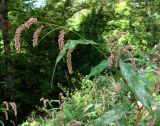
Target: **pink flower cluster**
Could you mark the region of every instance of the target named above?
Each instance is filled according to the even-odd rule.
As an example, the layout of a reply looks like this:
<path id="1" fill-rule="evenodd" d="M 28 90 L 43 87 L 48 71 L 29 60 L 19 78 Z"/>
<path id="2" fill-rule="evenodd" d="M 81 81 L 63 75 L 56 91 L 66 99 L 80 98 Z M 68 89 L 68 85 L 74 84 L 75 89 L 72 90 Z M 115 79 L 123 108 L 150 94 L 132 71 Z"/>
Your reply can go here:
<path id="1" fill-rule="evenodd" d="M 23 24 L 18 28 L 16 30 L 14 37 L 15 47 L 17 52 L 20 52 L 20 39 L 22 31 L 28 28 L 30 28 L 30 27 L 32 24 L 37 22 L 37 19 L 35 18 L 30 18 L 28 21 Z"/>
<path id="2" fill-rule="evenodd" d="M 131 45 L 128 45 L 122 48 L 118 44 L 113 42 L 114 39 L 119 39 L 121 36 L 126 34 L 126 32 L 121 32 L 116 35 L 111 35 L 108 40 L 108 47 L 112 49 L 112 52 L 109 58 L 108 59 L 109 66 L 112 66 L 114 63 L 115 69 L 118 65 L 118 63 L 121 57 L 121 54 L 124 53 L 130 58 L 131 58 L 131 64 L 134 66 L 136 66 L 136 64 L 133 56 L 131 52 L 130 53 L 130 49 L 132 49 Z"/>
<path id="3" fill-rule="evenodd" d="M 74 49 L 72 48 L 73 49 L 69 49 L 67 53 L 67 64 L 69 73 L 72 74 L 73 73 L 72 66 L 72 62 L 71 57 L 72 59 L 72 53 Z"/>
<path id="4" fill-rule="evenodd" d="M 62 31 L 60 31 L 58 42 L 59 46 L 60 53 L 61 52 L 65 51 L 64 50 L 64 35 L 65 33 L 63 29 Z"/>
<path id="5" fill-rule="evenodd" d="M 33 38 L 32 42 L 33 40 L 33 47 L 37 46 L 38 43 L 37 42 L 42 30 L 44 27 L 43 25 L 37 29 L 36 30 L 34 33 Z"/>

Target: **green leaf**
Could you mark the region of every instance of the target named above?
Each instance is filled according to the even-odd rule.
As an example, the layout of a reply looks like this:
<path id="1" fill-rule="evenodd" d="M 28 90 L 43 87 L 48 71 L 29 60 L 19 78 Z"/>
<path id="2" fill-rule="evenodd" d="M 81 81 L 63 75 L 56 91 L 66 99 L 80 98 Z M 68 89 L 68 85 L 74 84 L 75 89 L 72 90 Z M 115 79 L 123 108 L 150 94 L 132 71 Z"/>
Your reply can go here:
<path id="1" fill-rule="evenodd" d="M 72 119 L 73 118 L 73 114 L 72 113 L 68 108 L 64 108 L 63 110 L 63 114 L 65 119 Z"/>
<path id="2" fill-rule="evenodd" d="M 52 87 L 54 75 L 56 68 L 56 67 L 59 62 L 64 56 L 66 53 L 68 49 L 74 48 L 77 46 L 75 45 L 81 44 L 82 45 L 86 45 L 90 44 L 93 45 L 98 44 L 91 40 L 85 40 L 79 39 L 81 40 L 68 40 L 64 47 L 64 51 L 59 53 L 59 55 L 57 57 L 54 67 L 52 75 L 51 88 L 52 90 Z"/>
<path id="3" fill-rule="evenodd" d="M 102 60 L 98 65 L 91 69 L 91 71 L 87 77 L 88 78 L 89 78 L 96 75 L 101 73 L 102 71 L 108 67 L 108 61 L 106 60 Z"/>
<path id="4" fill-rule="evenodd" d="M 114 122 L 117 121 L 122 118 L 128 113 L 130 112 L 131 108 L 127 107 L 129 106 L 123 105 L 121 106 L 119 106 L 107 112 L 102 116 L 96 119 L 94 123 L 94 126 L 105 126 L 106 125 Z"/>
<path id="5" fill-rule="evenodd" d="M 131 64 L 120 62 L 120 68 L 123 75 L 126 80 L 127 80 L 128 84 L 128 85 L 131 90 L 137 97 L 144 106 L 151 114 L 152 111 L 151 106 L 153 99 L 152 101 L 153 97 L 150 94 L 145 88 L 145 86 L 144 81 L 142 81 L 138 72 Z"/>
<path id="6" fill-rule="evenodd" d="M 64 52 L 60 53 L 59 54 L 56 60 L 56 64 L 61 60 L 66 53 L 68 49 L 75 48 L 76 46 L 76 45 L 80 44 L 85 45 L 92 44 L 90 45 L 96 44 L 98 44 L 91 40 L 68 40 L 64 47 Z"/>

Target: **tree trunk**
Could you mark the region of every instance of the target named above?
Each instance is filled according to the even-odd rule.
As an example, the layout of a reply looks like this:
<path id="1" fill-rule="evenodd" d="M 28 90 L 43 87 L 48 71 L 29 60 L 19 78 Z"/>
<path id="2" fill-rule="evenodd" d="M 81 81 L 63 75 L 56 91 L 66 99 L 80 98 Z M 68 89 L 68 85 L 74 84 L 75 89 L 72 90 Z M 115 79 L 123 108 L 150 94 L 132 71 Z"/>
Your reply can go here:
<path id="1" fill-rule="evenodd" d="M 13 100 L 13 86 L 12 71 L 13 71 L 11 63 L 11 55 L 10 51 L 11 53 L 10 46 L 9 37 L 8 33 L 9 27 L 8 17 L 7 0 L 3 1 L 4 0 L 0 0 L 0 26 L 2 31 L 2 35 L 4 44 L 5 55 L 6 67 L 6 79 L 7 85 L 6 100 L 11 100 L 9 101 Z"/>

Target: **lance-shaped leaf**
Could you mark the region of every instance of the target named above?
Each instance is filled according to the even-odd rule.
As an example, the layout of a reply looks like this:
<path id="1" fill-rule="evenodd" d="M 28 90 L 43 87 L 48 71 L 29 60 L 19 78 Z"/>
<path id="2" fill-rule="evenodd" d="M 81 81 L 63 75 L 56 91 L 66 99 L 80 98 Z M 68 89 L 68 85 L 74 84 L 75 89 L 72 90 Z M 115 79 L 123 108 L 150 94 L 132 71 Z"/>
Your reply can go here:
<path id="1" fill-rule="evenodd" d="M 91 40 L 68 40 L 64 47 L 64 51 L 59 53 L 59 54 L 56 60 L 56 64 L 61 60 L 66 53 L 68 49 L 75 48 L 76 46 L 77 45 L 81 44 L 84 45 L 92 44 L 90 45 L 98 44 Z"/>
<path id="2" fill-rule="evenodd" d="M 106 60 L 102 60 L 98 65 L 91 69 L 91 70 L 88 76 L 86 77 L 89 78 L 96 75 L 101 73 L 102 71 L 108 67 L 108 61 Z"/>
<path id="3" fill-rule="evenodd" d="M 64 49 L 62 53 L 61 51 L 57 57 L 54 67 L 52 75 L 51 88 L 52 90 L 52 87 L 54 75 L 56 68 L 56 67 L 59 62 L 64 56 L 67 52 L 68 48 L 69 49 L 77 47 L 75 46 L 81 44 L 82 45 L 86 45 L 90 44 L 93 45 L 98 44 L 91 40 L 68 40 L 64 47 Z"/>
<path id="4" fill-rule="evenodd" d="M 142 81 L 138 72 L 131 64 L 120 62 L 120 67 L 122 74 L 127 81 L 129 83 L 127 83 L 132 92 L 136 95 L 139 100 L 150 113 L 152 112 L 151 105 L 153 100 L 152 100 L 153 98 L 151 94 L 145 89 L 145 86 L 144 81 Z"/>
<path id="5" fill-rule="evenodd" d="M 93 125 L 96 126 L 104 126 L 111 123 L 115 122 L 122 118 L 128 113 L 130 112 L 131 108 L 129 106 L 125 105 L 120 105 L 122 106 L 117 106 L 117 107 L 107 112 L 102 116 L 96 119 Z"/>

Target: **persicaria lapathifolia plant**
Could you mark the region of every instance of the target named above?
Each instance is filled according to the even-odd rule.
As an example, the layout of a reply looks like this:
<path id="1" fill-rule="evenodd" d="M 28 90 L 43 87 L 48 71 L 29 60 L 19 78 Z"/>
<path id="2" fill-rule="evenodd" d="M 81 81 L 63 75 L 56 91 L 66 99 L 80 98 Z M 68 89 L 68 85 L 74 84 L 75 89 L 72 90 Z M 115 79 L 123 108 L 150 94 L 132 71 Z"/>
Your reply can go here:
<path id="1" fill-rule="evenodd" d="M 20 51 L 20 39 L 22 31 L 26 29 L 29 29 L 30 27 L 33 23 L 37 23 L 37 21 L 38 23 L 37 18 L 31 18 L 23 24 L 18 28 L 16 30 L 14 38 L 15 46 L 17 52 L 19 53 Z M 38 39 L 41 33 L 44 28 L 43 24 L 41 27 L 40 25 L 39 29 L 38 27 L 34 33 L 32 41 L 33 47 L 37 46 L 38 42 Z M 58 42 L 60 53 L 63 53 L 64 51 L 64 34 L 65 34 L 64 30 L 61 30 L 59 36 Z M 72 67 L 71 54 L 73 51 L 73 49 L 69 49 L 67 53 L 67 64 L 69 73 L 72 74 L 73 72 Z"/>
<path id="2" fill-rule="evenodd" d="M 130 50 L 132 49 L 132 46 L 131 45 L 127 45 L 123 47 L 122 47 L 117 43 L 113 42 L 113 40 L 117 40 L 123 35 L 128 34 L 125 32 L 121 32 L 115 35 L 111 35 L 108 40 L 108 46 L 111 50 L 112 51 L 110 57 L 108 59 L 109 66 L 115 65 L 114 66 L 116 69 L 118 66 L 119 61 L 121 58 L 121 56 L 123 53 L 127 55 L 131 60 L 131 63 L 135 68 L 136 64 L 134 58 Z"/>

